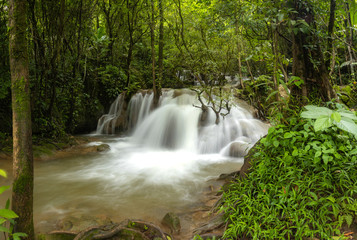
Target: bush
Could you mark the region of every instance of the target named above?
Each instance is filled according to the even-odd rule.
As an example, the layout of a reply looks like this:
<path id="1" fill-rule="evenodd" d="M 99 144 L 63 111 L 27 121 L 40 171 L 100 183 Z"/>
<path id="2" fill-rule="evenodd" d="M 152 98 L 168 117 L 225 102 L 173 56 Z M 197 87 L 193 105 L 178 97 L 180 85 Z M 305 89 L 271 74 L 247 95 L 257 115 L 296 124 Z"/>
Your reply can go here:
<path id="1" fill-rule="evenodd" d="M 309 119 L 292 118 L 289 125 L 279 125 L 270 129 L 268 135 L 257 144 L 254 149 L 251 172 L 242 180 L 238 179 L 224 192 L 222 208 L 225 212 L 228 226 L 224 234 L 225 239 L 247 238 L 260 239 L 302 239 L 307 238 L 330 239 L 334 236 L 341 235 L 340 229 L 352 224 L 357 215 L 357 142 L 353 135 L 334 126 L 318 132 L 313 131 L 313 122 Z"/>

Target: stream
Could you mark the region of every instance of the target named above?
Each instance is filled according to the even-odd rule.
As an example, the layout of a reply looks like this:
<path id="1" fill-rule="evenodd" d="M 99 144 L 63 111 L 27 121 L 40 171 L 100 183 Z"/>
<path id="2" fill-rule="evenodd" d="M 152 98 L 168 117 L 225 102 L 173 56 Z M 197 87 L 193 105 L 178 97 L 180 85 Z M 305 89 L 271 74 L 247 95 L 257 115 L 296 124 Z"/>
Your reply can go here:
<path id="1" fill-rule="evenodd" d="M 44 161 L 35 161 L 34 216 L 36 232 L 46 232 L 57 229 L 62 219 L 87 219 L 91 218 L 102 219 L 109 218 L 113 221 L 119 222 L 125 219 L 144 219 L 158 224 L 167 212 L 182 213 L 192 211 L 201 204 L 203 190 L 213 184 L 220 174 L 237 171 L 243 163 L 243 158 L 240 154 L 236 155 L 233 146 L 244 146 L 244 153 L 261 137 L 267 132 L 268 126 L 260 121 L 253 118 L 249 111 L 237 105 L 232 108 L 231 113 L 221 120 L 219 124 L 215 124 L 215 116 L 211 112 L 203 122 L 201 109 L 194 106 L 199 104 L 195 95 L 188 91 L 179 93 L 172 90 L 164 93 L 161 98 L 159 107 L 153 111 L 151 107 L 152 93 L 139 93 L 134 95 L 126 108 L 120 95 L 112 106 L 110 112 L 99 119 L 97 131 L 93 134 L 98 140 L 88 145 L 109 144 L 110 150 L 103 152 Z M 124 114 L 128 133 L 125 137 L 116 134 Z M 0 167 L 11 172 L 10 161 L 0 160 Z M 8 190 L 6 195 L 0 195 L 0 207 L 4 206 L 6 199 L 10 197 Z M 10 179 L 0 179 L 0 185 L 10 184 Z M 191 223 L 183 222 L 183 229 Z"/>

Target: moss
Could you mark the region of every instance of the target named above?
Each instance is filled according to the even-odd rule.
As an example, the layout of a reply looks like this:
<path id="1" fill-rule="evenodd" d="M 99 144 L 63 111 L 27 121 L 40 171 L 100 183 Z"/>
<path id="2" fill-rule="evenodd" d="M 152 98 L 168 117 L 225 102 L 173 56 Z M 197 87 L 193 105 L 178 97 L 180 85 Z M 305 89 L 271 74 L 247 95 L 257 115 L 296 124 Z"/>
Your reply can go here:
<path id="1" fill-rule="evenodd" d="M 34 185 L 33 184 L 33 177 L 27 174 L 21 174 L 17 180 L 14 180 L 13 185 L 13 192 L 17 193 L 18 194 L 26 194 L 28 189 L 28 184 Z M 24 172 L 26 172 L 25 170 Z"/>

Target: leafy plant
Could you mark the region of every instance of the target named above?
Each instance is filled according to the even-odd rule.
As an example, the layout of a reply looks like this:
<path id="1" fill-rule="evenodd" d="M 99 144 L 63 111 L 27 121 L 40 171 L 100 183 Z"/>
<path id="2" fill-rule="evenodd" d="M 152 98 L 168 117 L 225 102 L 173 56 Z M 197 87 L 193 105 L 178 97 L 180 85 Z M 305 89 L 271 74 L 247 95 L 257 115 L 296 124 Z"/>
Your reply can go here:
<path id="1" fill-rule="evenodd" d="M 19 217 L 16 213 L 9 209 L 10 203 L 10 201 L 8 200 L 4 209 L 0 209 L 0 233 L 3 233 L 6 240 L 6 234 L 8 235 L 10 239 L 16 240 L 20 240 L 22 236 L 23 237 L 25 237 L 28 235 L 24 233 L 13 233 L 13 227 L 15 223 L 15 219 Z M 3 194 L 2 193 L 10 188 L 10 186 L 0 186 L 0 194 Z M 0 176 L 5 177 L 6 179 L 7 175 L 4 170 L 0 169 Z"/>
<path id="2" fill-rule="evenodd" d="M 311 105 L 307 105 L 309 106 L 305 106 L 306 110 L 300 114 L 303 118 L 312 119 L 316 119 L 314 126 L 315 131 L 322 131 L 327 129 L 333 126 L 335 126 L 340 129 L 350 133 L 354 135 L 357 140 L 357 125 L 355 122 L 357 118 L 356 114 L 348 110 L 344 109 L 340 106 L 337 110 L 332 110 L 328 108 L 324 107 L 319 107 Z"/>
<path id="3" fill-rule="evenodd" d="M 255 239 L 330 239 L 334 237 L 341 237 L 341 227 L 351 225 L 356 216 L 357 176 L 357 140 L 345 131 L 336 131 L 337 128 L 331 127 L 318 132 L 314 131 L 312 120 L 307 119 L 291 118 L 288 125 L 281 125 L 270 128 L 268 135 L 259 142 L 249 154 L 252 163 L 251 172 L 243 179 L 236 179 L 224 193 L 222 209 L 226 214 L 227 228 L 224 234 L 224 239 L 238 239 L 242 238 Z"/>

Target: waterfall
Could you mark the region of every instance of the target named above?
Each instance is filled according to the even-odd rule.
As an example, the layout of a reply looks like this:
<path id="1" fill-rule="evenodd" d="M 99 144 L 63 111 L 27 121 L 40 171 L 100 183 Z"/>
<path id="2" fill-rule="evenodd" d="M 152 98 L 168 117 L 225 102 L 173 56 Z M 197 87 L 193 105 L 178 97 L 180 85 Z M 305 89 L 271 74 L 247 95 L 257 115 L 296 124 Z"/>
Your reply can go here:
<path id="1" fill-rule="evenodd" d="M 249 111 L 238 104 L 234 104 L 231 108 L 230 113 L 224 117 L 220 115 L 220 122 L 216 124 L 216 116 L 212 110 L 208 110 L 208 115 L 204 120 L 201 118 L 202 112 L 196 93 L 190 90 L 184 89 L 180 90 L 165 90 L 160 98 L 158 108 L 152 109 L 153 95 L 152 91 L 143 91 L 134 95 L 127 106 L 124 102 L 125 98 L 123 94 L 119 95 L 117 99 L 111 105 L 109 113 L 101 117 L 98 122 L 97 134 L 114 134 L 117 128 L 121 129 L 126 128 L 132 136 L 130 141 L 145 148 L 156 149 L 180 150 L 202 154 L 218 153 L 227 156 L 242 157 L 252 145 L 267 133 L 268 126 L 262 122 L 254 118 Z"/>

